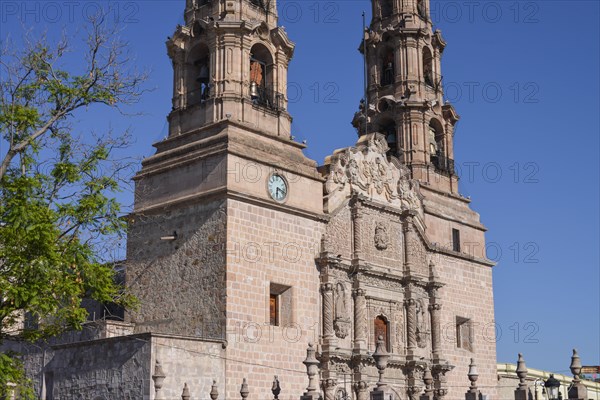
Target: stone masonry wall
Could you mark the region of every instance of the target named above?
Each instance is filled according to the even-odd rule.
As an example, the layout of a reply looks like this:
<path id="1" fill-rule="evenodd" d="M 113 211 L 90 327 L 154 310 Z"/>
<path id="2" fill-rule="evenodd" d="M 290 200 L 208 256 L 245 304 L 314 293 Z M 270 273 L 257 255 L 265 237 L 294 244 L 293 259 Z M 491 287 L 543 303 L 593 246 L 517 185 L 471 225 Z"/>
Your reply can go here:
<path id="1" fill-rule="evenodd" d="M 224 249 L 226 222 L 222 201 L 173 208 L 160 215 L 136 215 L 132 217 L 128 242 L 128 253 L 126 279 L 127 285 L 140 301 L 139 309 L 130 313 L 127 318 L 130 322 L 135 323 L 137 332 L 148 331 L 190 336 L 220 339 L 224 337 L 225 283 L 225 253 Z M 160 240 L 164 236 L 172 235 L 175 231 L 178 237 L 174 240 Z"/>
<path id="2" fill-rule="evenodd" d="M 298 397 L 305 390 L 307 383 L 306 371 L 302 362 L 305 358 L 308 341 L 317 343 L 320 335 L 320 311 L 319 276 L 315 261 L 324 227 L 322 223 L 308 218 L 235 200 L 229 200 L 227 204 L 228 224 L 227 277 L 227 328 L 228 346 L 226 350 L 227 364 L 227 387 L 226 398 L 239 398 L 239 391 L 243 378 L 247 378 L 251 393 L 250 398 L 257 399 L 273 398 L 270 389 L 274 374 L 280 376 L 283 390 L 280 398 L 286 400 Z M 278 326 L 269 326 L 269 291 L 270 283 L 289 286 L 292 294 L 292 312 L 286 316 L 291 322 Z"/>
<path id="3" fill-rule="evenodd" d="M 129 400 L 150 399 L 150 344 L 148 335 L 131 336 L 57 346 L 54 350 L 54 356 L 45 368 L 46 382 L 46 391 L 52 393 L 51 399 L 69 400 L 88 399 L 118 399 Z"/>

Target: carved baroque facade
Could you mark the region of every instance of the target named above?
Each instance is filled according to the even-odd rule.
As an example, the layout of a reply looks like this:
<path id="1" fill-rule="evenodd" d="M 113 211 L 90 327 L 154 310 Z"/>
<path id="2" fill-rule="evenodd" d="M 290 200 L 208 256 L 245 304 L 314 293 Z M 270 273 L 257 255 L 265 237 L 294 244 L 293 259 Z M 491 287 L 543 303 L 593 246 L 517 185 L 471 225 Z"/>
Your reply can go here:
<path id="1" fill-rule="evenodd" d="M 453 127 L 458 118 L 452 106 L 443 102 L 440 59 L 446 43 L 428 18 L 429 0 L 373 0 L 373 19 L 361 50 L 366 53 L 369 75 L 367 103 L 353 118 L 360 137 L 355 146 L 335 151 L 321 167 L 303 155 L 304 146 L 290 139 L 290 116 L 287 112 L 287 68 L 295 47 L 277 21 L 276 2 L 253 0 L 187 0 L 184 26 L 179 26 L 166 45 L 174 68 L 173 108 L 169 116 L 169 138 L 156 144 L 157 154 L 145 160 L 136 178 L 136 208 L 130 219 L 126 281 L 142 305 L 125 316 L 137 338 L 155 337 L 138 363 L 145 372 L 132 385 L 140 386 L 140 399 L 151 393 L 148 371 L 160 359 L 167 376 L 161 390 L 169 398 L 180 396 L 182 382 L 200 382 L 197 388 L 210 388 L 213 382 L 226 398 L 238 398 L 241 381 L 246 377 L 255 389 L 251 398 L 266 399 L 274 375 L 278 375 L 287 397 L 300 395 L 306 386 L 306 375 L 300 373 L 308 341 L 317 343 L 320 383 L 325 400 L 334 400 L 345 394 L 356 400 L 366 400 L 379 375 L 372 356 L 379 335 L 390 355 L 386 378 L 396 399 L 452 400 L 462 397 L 470 358 L 477 359 L 480 385 L 495 399 L 496 369 L 491 262 L 484 257 L 485 229 L 465 198 L 459 195 L 453 164 Z M 54 360 L 41 368 L 56 378 L 52 385 L 56 393 L 65 393 L 69 376 L 79 372 Z M 208 372 L 203 342 L 208 342 L 214 367 Z M 91 374 L 102 374 L 102 365 L 87 367 Z M 193 398 L 205 398 L 207 393 L 191 388 Z M 117 346 L 114 338 L 99 345 Z M 119 388 L 118 378 L 109 382 Z"/>

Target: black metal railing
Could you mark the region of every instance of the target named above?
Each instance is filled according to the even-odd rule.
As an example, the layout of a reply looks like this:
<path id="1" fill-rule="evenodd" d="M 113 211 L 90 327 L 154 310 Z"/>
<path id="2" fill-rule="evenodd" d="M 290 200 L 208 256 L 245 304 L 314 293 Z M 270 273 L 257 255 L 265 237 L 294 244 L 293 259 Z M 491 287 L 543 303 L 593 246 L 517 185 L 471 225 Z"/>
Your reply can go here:
<path id="1" fill-rule="evenodd" d="M 455 173 L 455 164 L 454 160 L 446 157 L 440 154 L 435 155 L 431 156 L 431 161 L 434 166 L 438 171 L 452 175 L 456 174 Z"/>
<path id="2" fill-rule="evenodd" d="M 255 105 L 267 108 L 271 110 L 278 111 L 285 111 L 284 100 L 283 94 L 279 93 L 272 89 L 268 87 L 263 87 L 259 86 L 252 89 L 251 96 L 252 103 Z"/>

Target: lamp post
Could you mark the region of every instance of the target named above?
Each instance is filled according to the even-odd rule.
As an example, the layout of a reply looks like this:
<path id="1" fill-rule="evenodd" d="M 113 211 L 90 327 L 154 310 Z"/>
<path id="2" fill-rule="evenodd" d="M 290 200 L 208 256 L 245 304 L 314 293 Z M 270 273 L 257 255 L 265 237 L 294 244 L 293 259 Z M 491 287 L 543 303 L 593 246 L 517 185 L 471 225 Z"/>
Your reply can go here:
<path id="1" fill-rule="evenodd" d="M 553 374 L 550 374 L 549 378 L 545 381 L 544 385 L 548 399 L 549 400 L 558 400 L 562 399 L 562 395 L 559 390 L 559 389 L 561 385 L 559 381 L 555 378 Z"/>

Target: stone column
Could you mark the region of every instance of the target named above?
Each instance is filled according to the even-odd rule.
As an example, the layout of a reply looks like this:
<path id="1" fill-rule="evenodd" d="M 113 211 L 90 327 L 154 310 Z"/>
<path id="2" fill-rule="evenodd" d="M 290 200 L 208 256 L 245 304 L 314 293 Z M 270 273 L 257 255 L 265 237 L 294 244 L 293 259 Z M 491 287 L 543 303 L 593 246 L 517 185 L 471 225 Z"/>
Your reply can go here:
<path id="1" fill-rule="evenodd" d="M 416 263 L 419 261 L 415 259 L 416 249 L 412 248 L 417 245 L 419 239 L 416 233 L 412 224 L 412 217 L 408 217 L 405 224 L 404 228 L 405 250 L 405 265 L 404 272 L 409 275 L 413 273 L 416 267 Z"/>
<path id="2" fill-rule="evenodd" d="M 366 294 L 363 289 L 356 289 L 353 291 L 354 303 L 354 352 L 360 353 L 366 351 L 367 347 L 367 340 L 366 336 L 367 328 L 367 317 Z"/>
<path id="3" fill-rule="evenodd" d="M 334 310 L 333 287 L 332 283 L 324 283 L 321 285 L 321 289 L 323 308 L 323 336 L 325 344 L 329 344 L 329 343 L 334 337 L 334 330 L 333 326 Z"/>
<path id="4" fill-rule="evenodd" d="M 360 260 L 362 257 L 362 251 L 363 247 L 362 238 L 362 221 L 363 215 L 361 210 L 356 206 L 352 210 L 353 224 L 354 238 L 353 236 L 354 250 L 353 258 L 356 260 Z"/>
<path id="5" fill-rule="evenodd" d="M 407 330 L 407 347 L 409 354 L 413 352 L 417 348 L 416 327 L 416 303 L 414 299 L 410 298 L 405 301 L 406 310 Z"/>
<path id="6" fill-rule="evenodd" d="M 432 352 L 434 360 L 439 360 L 441 357 L 440 353 L 441 349 L 440 315 L 440 311 L 442 307 L 440 304 L 434 303 L 429 305 L 429 309 L 431 318 L 432 346 Z"/>

